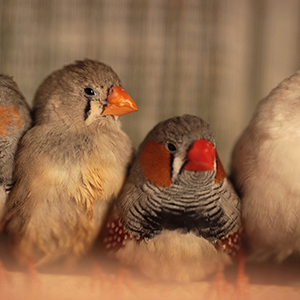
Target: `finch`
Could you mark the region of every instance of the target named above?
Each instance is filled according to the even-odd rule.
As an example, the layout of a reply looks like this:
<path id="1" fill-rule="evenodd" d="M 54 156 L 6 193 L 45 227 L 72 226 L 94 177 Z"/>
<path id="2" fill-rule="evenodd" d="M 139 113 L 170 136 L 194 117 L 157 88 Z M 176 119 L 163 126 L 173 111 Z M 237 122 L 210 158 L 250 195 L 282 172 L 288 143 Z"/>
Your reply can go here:
<path id="1" fill-rule="evenodd" d="M 117 74 L 108 66 L 99 62 L 87 59 L 67 66 L 49 75 L 39 87 L 35 95 L 33 106 L 34 125 L 22 138 L 16 157 L 14 177 L 15 184 L 11 192 L 5 207 L 5 216 L 2 222 L 2 226 L 9 236 L 13 251 L 20 263 L 33 262 L 36 267 L 58 261 L 65 262 L 78 259 L 90 248 L 101 227 L 109 202 L 118 195 L 124 180 L 133 152 L 132 142 L 126 133 L 122 131 L 119 116 L 138 110 L 137 106 L 125 91 Z"/>
<path id="2" fill-rule="evenodd" d="M 250 260 L 260 262 L 267 260 L 281 262 L 294 253 L 299 255 L 300 249 L 300 184 L 298 180 L 300 176 L 300 154 L 299 150 L 300 142 L 300 123 L 298 113 L 300 109 L 300 71 L 281 82 L 277 87 L 273 89 L 267 97 L 259 102 L 252 118 L 236 144 L 233 152 L 231 177 L 241 197 L 242 205 L 242 217 L 245 233 L 245 241 L 247 245 Z"/>
<path id="3" fill-rule="evenodd" d="M 199 117 L 190 115 L 183 115 L 169 119 L 160 123 L 152 129 L 140 146 L 135 159 L 120 195 L 115 203 L 103 233 L 103 245 L 110 255 L 116 258 L 124 265 L 135 267 L 150 278 L 182 282 L 193 280 L 200 280 L 211 274 L 222 270 L 225 265 L 230 264 L 239 250 L 241 228 L 240 213 L 240 201 L 226 175 L 216 151 L 216 144 L 215 139 L 207 123 Z"/>
<path id="4" fill-rule="evenodd" d="M 24 133 L 28 130 L 31 125 L 31 118 L 30 109 L 24 97 L 12 77 L 0 74 L 0 79 L 0 171 L 0 220 L 3 213 L 5 202 L 13 183 L 12 179 L 14 166 L 14 158 L 20 140 Z"/>

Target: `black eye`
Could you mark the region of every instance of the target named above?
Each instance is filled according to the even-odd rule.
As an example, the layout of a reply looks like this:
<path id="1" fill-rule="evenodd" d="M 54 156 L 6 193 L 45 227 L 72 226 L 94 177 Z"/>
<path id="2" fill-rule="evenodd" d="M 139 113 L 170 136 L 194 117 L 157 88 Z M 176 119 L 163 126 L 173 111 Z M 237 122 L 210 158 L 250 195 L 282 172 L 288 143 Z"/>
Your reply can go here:
<path id="1" fill-rule="evenodd" d="M 89 96 L 94 96 L 96 94 L 93 88 L 87 87 L 84 89 L 85 94 Z"/>
<path id="2" fill-rule="evenodd" d="M 170 142 L 168 142 L 167 145 L 167 149 L 171 152 L 175 152 L 177 149 L 176 145 Z"/>

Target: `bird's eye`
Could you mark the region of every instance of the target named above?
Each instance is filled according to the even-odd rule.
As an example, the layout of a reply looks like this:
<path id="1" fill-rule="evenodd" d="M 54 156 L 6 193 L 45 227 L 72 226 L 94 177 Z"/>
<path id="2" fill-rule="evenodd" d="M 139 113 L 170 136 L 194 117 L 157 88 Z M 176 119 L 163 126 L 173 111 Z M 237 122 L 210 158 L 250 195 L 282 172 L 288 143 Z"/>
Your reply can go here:
<path id="1" fill-rule="evenodd" d="M 166 146 L 169 152 L 170 150 L 171 153 L 176 151 L 177 150 L 177 146 L 173 143 L 169 142 L 166 144 Z"/>
<path id="2" fill-rule="evenodd" d="M 96 93 L 93 88 L 87 87 L 84 89 L 85 94 L 89 96 L 94 96 Z"/>

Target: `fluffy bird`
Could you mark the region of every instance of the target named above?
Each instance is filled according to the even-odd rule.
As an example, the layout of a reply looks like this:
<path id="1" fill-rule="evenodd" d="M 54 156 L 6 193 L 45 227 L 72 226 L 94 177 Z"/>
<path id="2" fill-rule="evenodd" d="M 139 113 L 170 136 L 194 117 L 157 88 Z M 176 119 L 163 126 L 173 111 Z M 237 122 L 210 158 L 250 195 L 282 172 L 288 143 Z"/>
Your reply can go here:
<path id="1" fill-rule="evenodd" d="M 271 260 L 280 262 L 292 254 L 300 252 L 300 184 L 298 178 L 300 178 L 300 168 L 299 164 L 300 156 L 300 123 L 298 113 L 300 109 L 300 71 L 281 82 L 277 87 L 272 90 L 268 96 L 259 103 L 249 124 L 235 146 L 232 158 L 232 179 L 240 194 L 242 203 L 242 216 L 245 233 L 245 241 L 248 245 L 249 259 L 255 261 Z"/>
<path id="2" fill-rule="evenodd" d="M 5 202 L 13 182 L 12 180 L 14 165 L 14 158 L 18 145 L 19 141 L 23 135 L 29 128 L 31 125 L 31 119 L 30 110 L 23 96 L 14 80 L 10 77 L 5 75 L 0 75 L 0 220 L 3 213 Z"/>
<path id="3" fill-rule="evenodd" d="M 241 231 L 240 216 L 240 201 L 225 173 L 216 151 L 215 139 L 207 123 L 198 117 L 190 115 L 172 118 L 158 124 L 147 136 L 139 148 L 138 152 L 120 195 L 116 202 L 108 219 L 103 237 L 103 246 L 109 251 L 110 255 L 115 257 L 126 265 L 133 266 L 152 279 L 174 280 L 180 282 L 202 279 L 209 274 L 223 270 L 223 266 L 229 264 L 238 252 Z"/>
<path id="4" fill-rule="evenodd" d="M 122 87 L 119 77 L 109 66 L 99 62 L 86 59 L 64 67 L 48 76 L 37 90 L 33 103 L 34 125 L 22 138 L 16 157 L 14 177 L 15 184 L 7 201 L 5 215 L 2 225 L 9 236 L 14 253 L 21 263 L 33 262 L 37 266 L 56 261 L 74 261 L 90 248 L 101 227 L 109 201 L 117 195 L 123 183 L 133 152 L 132 142 L 126 133 L 122 131 L 119 116 L 136 111 L 137 106 Z"/>

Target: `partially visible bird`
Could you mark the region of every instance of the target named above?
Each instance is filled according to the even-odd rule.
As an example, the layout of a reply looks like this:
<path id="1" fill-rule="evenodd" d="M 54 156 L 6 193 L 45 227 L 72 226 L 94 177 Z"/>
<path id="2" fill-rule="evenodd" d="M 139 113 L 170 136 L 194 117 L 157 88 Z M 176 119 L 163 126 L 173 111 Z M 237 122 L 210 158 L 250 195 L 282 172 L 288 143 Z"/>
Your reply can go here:
<path id="1" fill-rule="evenodd" d="M 0 220 L 3 213 L 5 202 L 13 183 L 12 179 L 14 166 L 14 158 L 20 140 L 24 133 L 28 130 L 31 125 L 31 120 L 30 109 L 26 101 L 12 77 L 0 74 Z"/>
<path id="2" fill-rule="evenodd" d="M 238 253 L 241 229 L 240 216 L 240 201 L 226 176 L 215 148 L 216 144 L 215 139 L 207 123 L 197 116 L 188 115 L 169 119 L 156 125 L 142 143 L 120 195 L 104 228 L 103 245 L 110 254 L 126 265 L 135 267 L 143 273 L 153 279 L 174 280 L 179 282 L 202 279 L 208 275 L 222 270 L 224 266 L 231 263 L 232 259 Z"/>
<path id="3" fill-rule="evenodd" d="M 56 261 L 68 262 L 82 256 L 91 246 L 101 226 L 109 202 L 117 196 L 122 185 L 133 153 L 132 141 L 121 128 L 119 116 L 132 112 L 137 111 L 137 106 L 122 87 L 119 77 L 109 66 L 99 62 L 86 59 L 64 67 L 47 77 L 37 90 L 33 103 L 34 125 L 22 138 L 16 157 L 16 165 L 14 175 L 15 184 L 5 207 L 5 216 L 2 222 L 2 226 L 8 234 L 14 252 L 21 263 L 31 261 L 37 266 Z"/>
<path id="4" fill-rule="evenodd" d="M 284 260 L 294 253 L 300 254 L 300 150 L 300 72 L 297 73 L 281 82 L 277 87 L 272 90 L 268 96 L 259 103 L 250 122 L 236 144 L 232 157 L 232 167 L 231 176 L 240 194 L 242 203 L 242 217 L 245 233 L 245 241 L 248 246 L 249 260 L 256 261 L 274 260 L 279 262 Z"/>

